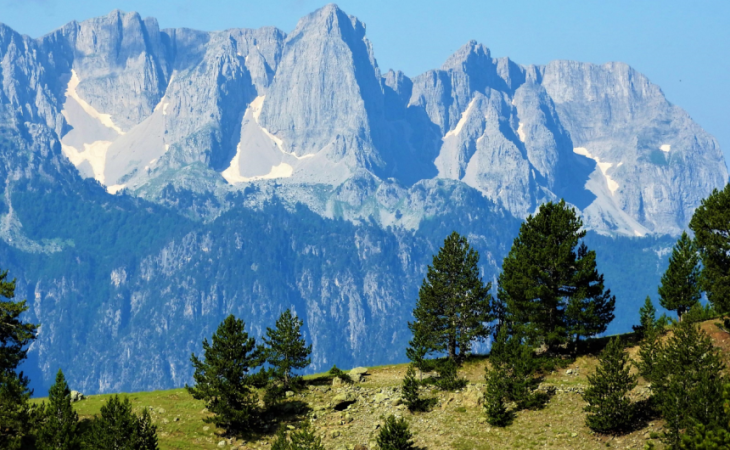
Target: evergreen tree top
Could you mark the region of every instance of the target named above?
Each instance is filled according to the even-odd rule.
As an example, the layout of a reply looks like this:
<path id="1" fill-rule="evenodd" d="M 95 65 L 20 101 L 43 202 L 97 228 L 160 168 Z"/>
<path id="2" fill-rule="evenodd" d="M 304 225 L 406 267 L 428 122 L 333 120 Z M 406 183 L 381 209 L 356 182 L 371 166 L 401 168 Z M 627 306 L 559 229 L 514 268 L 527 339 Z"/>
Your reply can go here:
<path id="1" fill-rule="evenodd" d="M 480 276 L 478 252 L 470 246 L 466 238 L 453 231 L 445 240 L 443 245 L 428 268 L 426 276 L 419 291 L 419 297 L 413 314 L 416 321 L 408 325 L 414 335 L 409 356 L 421 361 L 426 353 L 445 351 L 450 360 L 458 363 L 469 353 L 473 340 L 486 338 L 491 333 L 487 323 L 493 320 L 491 309 L 492 298 L 490 294 L 491 283 L 484 284 Z"/>
<path id="2" fill-rule="evenodd" d="M 552 347 L 604 332 L 613 317 L 615 299 L 604 286 L 603 275 L 598 272 L 595 252 L 588 249 L 582 240 L 586 233 L 580 218 L 574 209 L 561 200 L 557 203 L 549 202 L 542 205 L 536 215 L 528 217 L 522 225 L 509 253 L 503 262 L 498 291 L 499 305 L 496 309 L 503 314 L 502 320 L 508 323 L 511 329 L 521 328 L 523 332 L 538 343 L 546 343 Z"/>
<path id="3" fill-rule="evenodd" d="M 680 238 L 675 245 L 669 260 L 669 265 L 662 277 L 658 290 L 660 297 L 660 303 L 665 309 L 677 311 L 680 317 L 701 299 L 701 292 L 699 283 L 700 279 L 700 261 L 696 246 L 684 231 Z"/>
<path id="4" fill-rule="evenodd" d="M 28 308 L 25 301 L 14 302 L 16 280 L 8 281 L 8 271 L 0 271 L 0 371 L 14 371 L 26 357 L 27 353 L 25 346 L 35 339 L 37 327 L 36 325 L 23 322 L 20 317 Z"/>
<path id="5" fill-rule="evenodd" d="M 715 189 L 711 195 L 702 201 L 701 205 L 696 210 L 690 222 L 689 227 L 695 234 L 695 242 L 700 252 L 703 266 L 701 280 L 702 287 L 708 298 L 719 312 L 730 312 L 730 183 L 722 190 Z"/>

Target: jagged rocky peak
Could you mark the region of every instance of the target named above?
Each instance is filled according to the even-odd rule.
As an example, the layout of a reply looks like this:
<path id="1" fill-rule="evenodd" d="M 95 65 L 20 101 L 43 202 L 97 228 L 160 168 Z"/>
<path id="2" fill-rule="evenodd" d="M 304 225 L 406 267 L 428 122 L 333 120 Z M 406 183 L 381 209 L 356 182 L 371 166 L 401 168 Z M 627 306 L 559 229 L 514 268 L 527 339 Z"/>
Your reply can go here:
<path id="1" fill-rule="evenodd" d="M 363 162 L 367 166 L 378 166 L 380 161 L 371 139 L 371 117 L 382 113 L 382 91 L 379 71 L 369 42 L 365 37 L 365 26 L 355 18 L 347 15 L 334 4 L 330 4 L 303 18 L 286 39 L 277 72 L 263 102 L 259 119 L 263 127 L 282 141 L 283 149 L 299 158 L 309 157 L 323 151 L 331 162 L 343 161 L 350 169 Z"/>
<path id="2" fill-rule="evenodd" d="M 568 61 L 554 61 L 543 68 L 543 85 L 555 104 L 562 124 L 570 133 L 575 153 L 597 166 L 586 187 L 598 195 L 598 200 L 588 208 L 589 226 L 596 227 L 598 222 L 609 223 L 619 215 L 634 223 L 635 234 L 656 233 L 678 234 L 687 224 L 694 210 L 713 188 L 724 185 L 729 177 L 722 153 L 716 140 L 691 119 L 687 113 L 667 100 L 659 87 L 624 63 L 609 63 L 601 65 Z"/>
<path id="3" fill-rule="evenodd" d="M 136 12 L 125 13 L 116 9 L 107 16 L 68 24 L 55 32 L 62 35 L 71 49 L 72 72 L 69 76 L 76 79 L 76 90 L 84 100 L 96 109 L 112 116 L 115 123 L 123 130 L 128 130 L 149 116 L 164 94 L 171 74 L 171 57 L 166 36 L 161 33 L 156 18 L 143 18 Z"/>
<path id="4" fill-rule="evenodd" d="M 46 125 L 61 141 L 63 152 L 83 176 L 96 178 L 114 192 L 124 188 L 154 201 L 169 184 L 210 196 L 241 189 L 252 183 L 286 185 L 287 196 L 322 212 L 338 187 L 364 170 L 382 182 L 408 190 L 423 181 L 439 178 L 465 184 L 520 219 L 533 212 L 544 200 L 564 198 L 579 208 L 590 228 L 612 234 L 680 233 L 702 198 L 727 181 L 727 170 L 717 142 L 678 107 L 668 102 L 659 88 L 624 63 L 598 65 L 557 60 L 545 66 L 521 66 L 504 57 L 496 59 L 486 46 L 470 40 L 437 68 L 411 79 L 395 69 L 381 74 L 364 24 L 332 3 L 301 19 L 290 35 L 271 27 L 256 30 L 240 29 L 206 32 L 184 29 L 159 30 L 156 20 L 117 10 L 104 17 L 69 24 L 36 41 L 3 28 L 0 33 L 4 70 L 2 114 L 13 121 L 20 110 L 23 122 Z M 310 185 L 321 186 L 320 198 L 307 194 Z M 376 216 L 388 205 L 378 203 L 367 213 Z"/>

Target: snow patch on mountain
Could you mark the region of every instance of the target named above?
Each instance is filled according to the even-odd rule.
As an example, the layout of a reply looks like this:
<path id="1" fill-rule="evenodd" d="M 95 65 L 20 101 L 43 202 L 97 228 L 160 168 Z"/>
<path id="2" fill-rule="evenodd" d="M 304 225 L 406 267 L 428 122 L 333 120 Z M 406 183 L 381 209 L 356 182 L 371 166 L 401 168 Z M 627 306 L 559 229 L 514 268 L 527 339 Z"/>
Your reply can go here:
<path id="1" fill-rule="evenodd" d="M 285 151 L 283 141 L 270 133 L 258 123 L 265 96 L 257 96 L 249 105 L 244 114 L 241 129 L 241 137 L 236 149 L 236 153 L 228 167 L 220 174 L 231 184 L 278 178 L 288 178 L 293 175 L 296 162 L 301 159 L 314 156 L 314 154 L 306 155 L 299 157 Z"/>
<path id="2" fill-rule="evenodd" d="M 524 124 L 521 122 L 519 122 L 517 133 L 519 137 L 520 141 L 524 143 L 526 140 L 526 135 L 524 131 Z"/>
<path id="3" fill-rule="evenodd" d="M 105 176 L 104 172 L 107 152 L 112 143 L 111 141 L 96 141 L 90 144 L 84 143 L 84 151 L 78 151 L 75 147 L 61 143 L 63 153 L 75 166 L 81 170 L 81 166 L 86 163 L 90 168 L 94 178 L 104 185 L 105 180 Z"/>
<path id="4" fill-rule="evenodd" d="M 80 82 L 80 80 L 75 70 L 72 70 L 72 75 L 67 87 L 66 96 L 74 99 L 83 109 L 91 117 L 100 121 L 105 126 L 116 131 L 119 135 L 123 135 L 124 131 L 115 124 L 111 118 L 111 115 L 98 112 L 94 107 L 89 104 L 79 96 L 76 90 Z"/>
<path id="5" fill-rule="evenodd" d="M 578 147 L 573 149 L 574 153 L 584 156 L 595 161 L 598 168 L 603 175 L 606 181 L 607 186 L 612 196 L 619 187 L 619 184 L 614 180 L 611 177 L 607 172 L 613 165 L 613 163 L 601 162 L 600 158 L 594 156 L 584 147 Z"/>
<path id="6" fill-rule="evenodd" d="M 472 110 L 476 99 L 472 99 L 469 104 L 466 110 L 461 114 L 461 118 L 453 130 L 447 132 L 443 139 L 453 136 L 458 136 L 467 121 Z"/>

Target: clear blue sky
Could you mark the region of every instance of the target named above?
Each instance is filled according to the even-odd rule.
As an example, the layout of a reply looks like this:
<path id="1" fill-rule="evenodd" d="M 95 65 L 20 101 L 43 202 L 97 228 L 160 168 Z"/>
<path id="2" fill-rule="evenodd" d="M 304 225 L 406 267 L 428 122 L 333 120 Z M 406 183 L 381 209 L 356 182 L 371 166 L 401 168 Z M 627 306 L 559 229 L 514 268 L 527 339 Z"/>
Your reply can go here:
<path id="1" fill-rule="evenodd" d="M 627 62 L 661 87 L 670 101 L 684 108 L 697 122 L 718 139 L 727 159 L 730 160 L 730 0 L 609 0 L 531 0 L 342 0 L 336 3 L 344 10 L 367 24 L 368 36 L 373 44 L 380 67 L 399 69 L 412 76 L 437 67 L 454 51 L 469 40 L 474 39 L 489 46 L 494 56 L 507 56 L 521 64 L 543 64 L 555 59 L 568 59 L 598 63 L 613 61 Z M 287 32 L 291 31 L 300 17 L 324 5 L 327 1 L 297 0 L 0 0 L 0 21 L 25 34 L 38 37 L 74 19 L 79 20 L 106 14 L 116 8 L 156 17 L 162 27 L 186 27 L 204 30 L 216 30 L 228 28 L 252 28 L 273 25 Z"/>

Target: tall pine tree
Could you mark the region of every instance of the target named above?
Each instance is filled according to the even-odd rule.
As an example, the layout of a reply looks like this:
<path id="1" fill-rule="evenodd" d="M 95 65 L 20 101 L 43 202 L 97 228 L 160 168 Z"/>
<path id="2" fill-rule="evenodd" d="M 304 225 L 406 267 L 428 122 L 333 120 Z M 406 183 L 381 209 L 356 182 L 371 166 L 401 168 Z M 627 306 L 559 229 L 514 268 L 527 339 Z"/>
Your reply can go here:
<path id="1" fill-rule="evenodd" d="M 266 336 L 263 340 L 266 346 L 264 351 L 266 360 L 273 368 L 273 375 L 282 383 L 284 388 L 289 388 L 291 384 L 294 370 L 306 368 L 311 362 L 310 356 L 312 352 L 312 345 L 307 346 L 300 330 L 303 323 L 301 319 L 292 315 L 291 311 L 287 308 L 277 320 L 275 329 L 267 328 Z"/>
<path id="2" fill-rule="evenodd" d="M 414 340 L 432 352 L 445 352 L 452 362 L 460 364 L 468 353 L 474 340 L 488 338 L 491 328 L 486 324 L 492 320 L 491 309 L 491 283 L 483 284 L 478 266 L 479 255 L 468 243 L 467 239 L 454 232 L 446 238 L 443 246 L 435 256 L 419 291 L 419 297 L 413 313 L 416 322 L 408 324 L 414 336 Z"/>
<path id="3" fill-rule="evenodd" d="M 583 394 L 583 398 L 588 404 L 585 408 L 587 426 L 595 431 L 603 433 L 619 432 L 629 429 L 634 420 L 634 407 L 627 394 L 636 386 L 636 376 L 630 374 L 631 364 L 621 342 L 618 338 L 613 338 L 608 344 L 599 357 L 599 364 L 594 374 L 588 376 L 588 387 Z"/>
<path id="4" fill-rule="evenodd" d="M 683 321 L 673 328 L 673 334 L 661 348 L 652 377 L 652 388 L 661 413 L 666 422 L 664 441 L 672 447 L 678 447 L 681 437 L 681 431 L 697 424 L 712 428 L 724 425 L 723 392 L 725 366 L 710 338 L 696 326 L 688 321 Z"/>
<path id="5" fill-rule="evenodd" d="M 41 413 L 41 420 L 37 434 L 37 445 L 39 450 L 76 450 L 81 448 L 81 440 L 78 422 L 78 415 L 74 410 L 71 403 L 71 394 L 63 373 L 59 370 L 54 384 L 49 390 L 49 403 L 43 405 Z"/>
<path id="6" fill-rule="evenodd" d="M 25 301 L 14 301 L 15 293 L 15 280 L 8 281 L 8 271 L 0 271 L 0 448 L 11 449 L 28 446 L 31 438 L 30 431 L 35 414 L 34 409 L 29 403 L 29 399 L 32 393 L 28 388 L 28 378 L 16 371 L 20 363 L 27 357 L 27 347 L 36 336 L 37 325 L 23 322 L 19 316 L 28 309 Z"/>
<path id="7" fill-rule="evenodd" d="M 695 242 L 700 253 L 702 264 L 701 285 L 709 300 L 719 313 L 730 313 L 730 183 L 721 191 L 715 190 L 708 198 L 704 199 L 693 215 L 689 227 L 695 234 Z"/>
<path id="8" fill-rule="evenodd" d="M 511 330 L 517 329 L 539 343 L 543 343 L 552 348 L 568 343 L 577 343 L 578 339 L 603 332 L 614 317 L 615 299 L 604 287 L 603 276 L 597 272 L 595 252 L 589 250 L 581 240 L 585 235 L 582 222 L 573 208 L 562 202 L 557 203 L 549 202 L 542 205 L 536 215 L 528 217 L 522 225 L 509 253 L 503 262 L 503 270 L 500 276 L 498 296 L 504 310 L 504 320 Z"/>
<path id="9" fill-rule="evenodd" d="M 684 231 L 675 246 L 669 260 L 669 265 L 661 280 L 658 290 L 660 297 L 660 305 L 668 310 L 677 312 L 679 318 L 693 306 L 698 303 L 701 297 L 699 255 L 693 242 Z"/>
<path id="10" fill-rule="evenodd" d="M 230 432 L 248 432 L 255 425 L 258 417 L 258 397 L 252 388 L 253 381 L 250 373 L 263 362 L 254 338 L 250 338 L 246 332 L 244 322 L 230 314 L 220 325 L 212 337 L 212 345 L 205 338 L 203 342 L 204 360 L 200 360 L 194 353 L 190 358 L 195 370 L 193 377 L 196 383 L 194 387 L 186 386 L 187 391 L 196 399 L 205 401 L 207 409 L 215 415 L 204 419 L 206 423 L 211 423 Z"/>

